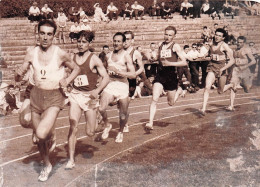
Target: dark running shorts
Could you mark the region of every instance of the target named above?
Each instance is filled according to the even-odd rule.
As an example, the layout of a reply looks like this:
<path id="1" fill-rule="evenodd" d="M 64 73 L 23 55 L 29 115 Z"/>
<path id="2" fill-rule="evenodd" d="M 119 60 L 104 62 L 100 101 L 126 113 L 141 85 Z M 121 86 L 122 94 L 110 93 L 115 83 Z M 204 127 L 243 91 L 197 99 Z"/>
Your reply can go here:
<path id="1" fill-rule="evenodd" d="M 170 91 L 177 90 L 178 86 L 178 82 L 177 73 L 175 72 L 175 68 L 170 68 L 166 70 L 162 70 L 158 72 L 153 83 L 161 83 L 165 91 Z"/>
<path id="2" fill-rule="evenodd" d="M 30 97 L 31 107 L 32 112 L 35 112 L 40 114 L 50 107 L 59 107 L 61 110 L 64 106 L 65 100 L 65 98 L 60 89 L 50 90 L 45 90 L 38 88 L 34 86 L 31 91 Z"/>
<path id="3" fill-rule="evenodd" d="M 26 87 L 25 92 L 24 99 L 30 99 L 30 94 L 33 87 L 33 86 L 34 85 L 30 84 Z"/>
<path id="4" fill-rule="evenodd" d="M 129 85 L 129 97 L 132 97 L 134 95 L 136 88 L 136 79 L 128 79 Z"/>

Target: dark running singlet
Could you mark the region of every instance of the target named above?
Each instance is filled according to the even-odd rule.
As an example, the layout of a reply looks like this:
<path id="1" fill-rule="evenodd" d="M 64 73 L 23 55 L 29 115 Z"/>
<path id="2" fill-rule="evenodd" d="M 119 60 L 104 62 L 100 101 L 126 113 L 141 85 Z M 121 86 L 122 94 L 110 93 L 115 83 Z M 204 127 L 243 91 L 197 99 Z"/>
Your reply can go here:
<path id="1" fill-rule="evenodd" d="M 88 57 L 85 62 L 81 65 L 77 65 L 79 66 L 81 71 L 80 72 L 78 76 L 74 79 L 73 86 L 76 90 L 83 91 L 90 91 L 94 90 L 97 86 L 98 75 L 97 73 L 93 73 L 91 69 L 90 68 L 90 62 L 93 55 L 93 53 L 90 53 Z M 76 61 L 76 54 L 74 57 L 74 61 Z"/>

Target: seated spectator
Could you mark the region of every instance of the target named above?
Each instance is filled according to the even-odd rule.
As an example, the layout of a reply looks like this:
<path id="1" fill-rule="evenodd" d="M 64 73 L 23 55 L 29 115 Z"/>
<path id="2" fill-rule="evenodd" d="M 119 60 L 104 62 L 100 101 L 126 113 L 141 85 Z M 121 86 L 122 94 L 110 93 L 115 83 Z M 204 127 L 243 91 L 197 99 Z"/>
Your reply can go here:
<path id="1" fill-rule="evenodd" d="M 42 18 L 45 19 L 53 19 L 53 12 L 48 6 L 48 4 L 44 4 L 44 5 L 41 10 Z"/>
<path id="2" fill-rule="evenodd" d="M 97 2 L 94 6 L 95 11 L 93 20 L 95 21 L 93 22 L 99 22 L 103 21 L 106 22 L 108 21 L 108 19 L 105 14 L 104 14 L 102 9 L 100 8 L 100 4 L 98 3 Z"/>
<path id="3" fill-rule="evenodd" d="M 40 10 L 37 6 L 37 2 L 33 2 L 33 4 L 30 8 L 29 11 L 29 15 L 28 19 L 32 22 L 36 22 L 34 21 L 38 22 L 39 21 L 41 17 L 40 16 L 41 13 Z"/>
<path id="4" fill-rule="evenodd" d="M 208 42 L 211 37 L 211 33 L 210 29 L 208 29 L 206 25 L 205 27 L 204 25 L 203 30 L 201 38 L 203 39 L 203 42 Z"/>
<path id="5" fill-rule="evenodd" d="M 206 42 L 203 42 L 203 45 L 200 49 L 200 53 L 203 58 L 205 58 L 209 56 L 209 53 L 210 45 L 208 41 L 204 41 Z"/>
<path id="6" fill-rule="evenodd" d="M 69 8 L 68 15 L 69 20 L 75 23 L 75 22 L 79 22 L 80 18 L 79 11 L 73 6 Z"/>
<path id="7" fill-rule="evenodd" d="M 234 14 L 235 14 L 233 10 L 231 5 L 227 2 L 223 4 L 223 9 L 222 13 L 224 13 L 224 16 L 232 16 L 232 20 L 234 18 Z"/>
<path id="8" fill-rule="evenodd" d="M 154 0 L 152 6 L 150 6 L 148 10 L 149 10 L 149 16 L 152 17 L 157 16 L 159 19 L 160 13 L 160 7 L 158 3 L 157 4 L 157 0 Z"/>
<path id="9" fill-rule="evenodd" d="M 134 16 L 137 21 L 138 19 L 139 15 L 141 19 L 144 20 L 143 15 L 144 17 L 144 7 L 139 4 L 138 5 L 138 1 L 135 1 L 134 4 L 133 3 L 131 7 L 133 11 L 133 18 Z"/>
<path id="10" fill-rule="evenodd" d="M 252 7 L 251 15 L 260 15 L 260 3 L 259 2 L 255 2 Z"/>
<path id="11" fill-rule="evenodd" d="M 114 7 L 114 3 L 112 2 L 108 5 L 107 9 L 107 13 L 109 20 L 111 20 L 112 21 L 114 17 L 116 21 L 118 18 L 118 9 L 115 5 Z"/>
<path id="12" fill-rule="evenodd" d="M 220 21 L 221 17 L 219 13 L 222 8 L 223 7 L 219 7 L 221 6 L 220 3 L 216 2 L 218 1 L 213 1 L 211 5 L 212 5 L 211 8 L 211 16 L 213 20 L 217 17 L 218 17 Z"/>
<path id="13" fill-rule="evenodd" d="M 192 12 L 193 14 L 189 17 L 194 18 L 200 18 L 201 17 L 200 14 L 202 5 L 202 1 L 200 0 L 192 0 L 193 10 L 192 8 Z"/>
<path id="14" fill-rule="evenodd" d="M 78 34 L 81 30 L 81 28 L 79 24 L 79 22 L 74 22 L 74 23 L 70 28 L 70 32 L 69 36 L 71 40 L 71 44 L 72 43 L 75 41 L 73 40 L 77 40 L 78 36 Z"/>
<path id="15" fill-rule="evenodd" d="M 66 23 L 68 19 L 65 14 L 62 8 L 61 8 L 59 13 L 58 14 L 57 22 L 59 37 L 59 41 L 61 44 L 63 39 L 63 43 L 66 43 L 66 40 L 64 32 L 66 27 Z"/>
<path id="16" fill-rule="evenodd" d="M 167 6 L 166 6 L 165 2 L 162 2 L 160 8 L 160 14 L 162 19 L 164 19 L 169 20 L 167 19 L 171 18 L 171 9 Z"/>
<path id="17" fill-rule="evenodd" d="M 206 1 L 202 4 L 201 11 L 203 14 L 207 14 L 210 15 L 211 13 L 211 7 L 209 3 L 209 0 L 204 0 Z"/>
<path id="18" fill-rule="evenodd" d="M 80 22 L 82 22 L 82 21 L 87 19 L 88 21 L 88 17 L 82 7 L 80 7 L 78 12 L 79 14 Z"/>
<path id="19" fill-rule="evenodd" d="M 99 54 L 99 57 L 103 63 L 104 67 L 107 68 L 107 62 L 106 55 L 110 52 L 109 47 L 108 45 L 104 45 L 103 48 L 102 52 Z"/>
<path id="20" fill-rule="evenodd" d="M 129 17 L 129 19 L 132 19 L 132 11 L 130 6 L 128 2 L 126 2 L 125 5 L 125 7 L 122 11 L 122 16 L 125 21 L 126 16 L 127 17 Z"/>
<path id="21" fill-rule="evenodd" d="M 20 108 L 17 107 L 15 94 L 14 85 L 9 85 L 7 91 L 6 95 L 5 96 L 6 101 L 9 106 L 8 109 L 9 110 L 13 113 L 18 113 L 18 109 Z"/>
<path id="22" fill-rule="evenodd" d="M 81 21 L 84 23 L 80 26 L 80 31 L 84 30 L 85 31 L 92 31 L 91 27 L 88 25 L 88 21 L 89 20 L 85 19 Z"/>
<path id="23" fill-rule="evenodd" d="M 181 3 L 181 7 L 180 10 L 181 14 L 185 20 L 186 19 L 188 19 L 186 18 L 190 16 L 193 11 L 192 8 L 193 10 L 193 6 L 192 4 L 187 1 L 189 0 L 183 0 L 185 1 Z"/>
<path id="24" fill-rule="evenodd" d="M 9 106 L 7 102 L 6 101 L 6 96 L 5 98 L 8 88 L 8 84 L 6 83 L 1 83 L 0 90 L 0 113 L 1 115 L 5 115 L 7 114 L 8 106 Z"/>

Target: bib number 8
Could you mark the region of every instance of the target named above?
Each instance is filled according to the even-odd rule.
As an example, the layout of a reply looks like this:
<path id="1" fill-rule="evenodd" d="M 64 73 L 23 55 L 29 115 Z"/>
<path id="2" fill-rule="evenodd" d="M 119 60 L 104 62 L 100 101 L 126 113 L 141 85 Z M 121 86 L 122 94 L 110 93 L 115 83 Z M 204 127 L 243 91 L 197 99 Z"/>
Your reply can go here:
<path id="1" fill-rule="evenodd" d="M 78 87 L 84 86 L 88 86 L 89 84 L 88 79 L 86 75 L 80 75 L 76 77 L 74 81 L 74 85 Z"/>

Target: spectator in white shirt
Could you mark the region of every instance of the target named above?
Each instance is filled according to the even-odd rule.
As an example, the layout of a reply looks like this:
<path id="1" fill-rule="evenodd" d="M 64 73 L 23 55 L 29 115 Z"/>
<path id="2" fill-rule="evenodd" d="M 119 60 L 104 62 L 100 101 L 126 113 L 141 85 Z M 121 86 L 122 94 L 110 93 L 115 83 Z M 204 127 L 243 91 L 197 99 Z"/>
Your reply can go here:
<path id="1" fill-rule="evenodd" d="M 36 22 L 40 20 L 40 10 L 37 6 L 37 2 L 34 2 L 32 6 L 30 7 L 29 11 L 29 15 L 28 19 L 32 22 L 36 21 Z"/>
<path id="2" fill-rule="evenodd" d="M 74 23 L 70 28 L 70 32 L 69 36 L 71 40 L 71 43 L 73 43 L 75 39 L 76 39 L 78 38 L 78 34 L 81 30 L 81 28 L 79 24 L 79 22 L 74 22 Z"/>
<path id="3" fill-rule="evenodd" d="M 113 20 L 114 17 L 116 21 L 118 17 L 118 8 L 115 6 L 114 5 L 112 1 L 108 6 L 107 9 L 107 14 L 110 20 Z"/>
<path id="4" fill-rule="evenodd" d="M 133 18 L 134 16 L 137 21 L 138 17 L 139 15 L 141 19 L 144 20 L 143 15 L 144 17 L 144 7 L 139 4 L 138 5 L 138 1 L 135 1 L 134 4 L 133 3 L 131 7 L 133 11 Z"/>
<path id="5" fill-rule="evenodd" d="M 186 18 L 187 20 L 187 16 L 188 18 L 190 14 L 192 14 L 193 9 L 192 11 L 193 5 L 192 4 L 187 1 L 189 0 L 183 0 L 185 1 L 181 3 L 181 7 L 180 10 L 181 14 L 185 20 Z"/>
<path id="6" fill-rule="evenodd" d="M 82 30 L 87 31 L 92 31 L 91 27 L 87 24 L 89 22 L 87 21 L 89 20 L 85 19 L 84 18 L 83 23 L 80 27 L 81 28 L 81 32 Z"/>
<path id="7" fill-rule="evenodd" d="M 61 43 L 62 39 L 64 44 L 65 42 L 66 44 L 66 39 L 64 33 L 64 31 L 66 27 L 66 23 L 68 19 L 63 11 L 63 9 L 61 8 L 59 13 L 58 14 L 57 23 L 59 30 L 59 42 Z"/>
<path id="8" fill-rule="evenodd" d="M 201 10 L 203 14 L 207 14 L 210 15 L 211 13 L 211 8 L 209 2 L 209 0 L 205 0 L 205 1 L 202 5 Z"/>
<path id="9" fill-rule="evenodd" d="M 96 22 L 100 22 L 102 21 L 107 22 L 108 20 L 108 19 L 104 13 L 103 12 L 102 8 L 100 8 L 100 4 L 98 3 L 97 2 L 94 6 L 95 11 L 94 16 L 94 21 Z"/>
<path id="10" fill-rule="evenodd" d="M 88 19 L 88 17 L 82 7 L 80 7 L 78 12 L 79 12 L 80 21 L 82 22 L 84 19 Z"/>
<path id="11" fill-rule="evenodd" d="M 48 4 L 44 4 L 44 5 L 41 10 L 42 18 L 45 19 L 53 19 L 53 12 L 48 6 Z"/>

